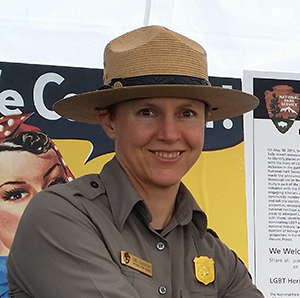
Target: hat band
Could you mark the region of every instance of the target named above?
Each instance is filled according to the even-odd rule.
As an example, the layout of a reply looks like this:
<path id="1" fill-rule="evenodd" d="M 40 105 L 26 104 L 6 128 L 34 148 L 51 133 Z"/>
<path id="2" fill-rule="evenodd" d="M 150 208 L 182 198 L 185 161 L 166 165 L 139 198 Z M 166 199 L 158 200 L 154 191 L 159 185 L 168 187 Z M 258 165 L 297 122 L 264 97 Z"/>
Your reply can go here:
<path id="1" fill-rule="evenodd" d="M 185 85 L 202 85 L 211 86 L 211 84 L 208 80 L 196 77 L 191 76 L 177 75 L 146 75 L 142 76 L 138 76 L 125 78 L 120 78 L 112 79 L 110 83 L 99 88 L 99 90 L 106 89 L 115 88 L 113 89 L 132 86 L 147 85 L 166 85 L 170 84 Z"/>

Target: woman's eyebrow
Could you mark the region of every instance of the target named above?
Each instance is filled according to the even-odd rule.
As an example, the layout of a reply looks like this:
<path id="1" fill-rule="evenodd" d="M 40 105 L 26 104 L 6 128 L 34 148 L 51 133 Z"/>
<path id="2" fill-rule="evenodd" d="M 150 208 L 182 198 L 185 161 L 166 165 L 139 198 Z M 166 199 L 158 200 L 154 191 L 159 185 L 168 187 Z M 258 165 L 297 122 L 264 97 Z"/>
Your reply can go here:
<path id="1" fill-rule="evenodd" d="M 5 185 L 14 185 L 18 184 L 16 185 L 26 184 L 26 182 L 24 181 L 8 181 L 0 185 L 0 187 L 1 187 Z"/>
<path id="2" fill-rule="evenodd" d="M 140 108 L 145 108 L 143 107 L 150 108 L 154 108 L 159 106 L 159 104 L 157 104 L 148 99 L 144 99 L 144 100 L 137 102 L 139 101 L 134 102 L 133 107 Z"/>
<path id="3" fill-rule="evenodd" d="M 1 187 L 5 185 L 19 185 L 26 184 L 26 182 L 24 181 L 7 181 L 0 185 L 0 187 Z M 55 164 L 45 173 L 43 177 L 45 179 L 48 175 L 52 174 L 51 173 L 57 166 L 62 167 L 62 165 L 58 163 L 56 164 Z"/>
<path id="4" fill-rule="evenodd" d="M 59 163 L 54 164 L 44 175 L 43 178 L 44 179 L 51 174 L 51 173 L 57 166 L 61 167 L 63 166 Z"/>

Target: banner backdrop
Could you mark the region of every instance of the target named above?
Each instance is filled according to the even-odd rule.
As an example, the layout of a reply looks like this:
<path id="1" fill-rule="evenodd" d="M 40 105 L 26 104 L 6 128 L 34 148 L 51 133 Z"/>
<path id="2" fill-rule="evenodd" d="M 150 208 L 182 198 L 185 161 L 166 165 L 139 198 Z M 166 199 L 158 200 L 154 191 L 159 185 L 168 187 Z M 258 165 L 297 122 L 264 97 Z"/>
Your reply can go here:
<path id="1" fill-rule="evenodd" d="M 99 172 L 105 162 L 113 156 L 114 147 L 113 143 L 103 132 L 101 126 L 81 123 L 63 119 L 52 110 L 51 106 L 57 100 L 69 95 L 99 88 L 102 84 L 102 69 L 81 68 L 43 65 L 0 62 L 0 111 L 3 116 L 15 114 L 34 113 L 24 122 L 37 127 L 44 132 L 54 141 L 68 166 L 75 177 L 92 172 Z M 243 135 L 243 117 L 237 117 L 232 119 L 207 123 L 204 151 L 199 161 L 184 179 L 184 181 L 196 197 L 200 205 L 208 215 L 209 221 L 209 226 L 216 230 L 222 240 L 238 253 L 246 264 L 248 260 L 247 249 L 246 204 L 245 195 Z M 210 81 L 214 85 L 230 88 L 241 89 L 241 79 L 233 78 L 210 77 Z M 2 202 L 17 206 L 20 199 L 12 202 Z"/>

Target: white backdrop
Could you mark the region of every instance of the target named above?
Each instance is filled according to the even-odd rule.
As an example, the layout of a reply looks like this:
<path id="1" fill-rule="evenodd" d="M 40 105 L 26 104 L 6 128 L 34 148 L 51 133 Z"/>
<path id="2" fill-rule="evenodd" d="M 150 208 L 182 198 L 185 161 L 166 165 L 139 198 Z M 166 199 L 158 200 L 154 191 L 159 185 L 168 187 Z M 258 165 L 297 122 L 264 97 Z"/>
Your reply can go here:
<path id="1" fill-rule="evenodd" d="M 208 56 L 208 68 L 210 76 L 243 78 L 243 70 L 273 72 L 300 73 L 300 0 L 245 0 L 132 0 L 62 0 L 56 1 L 34 0 L 0 0 L 0 62 L 17 62 L 35 64 L 97 68 L 102 68 L 103 61 L 102 57 L 104 48 L 108 41 L 126 32 L 145 25 L 162 25 L 187 36 L 197 41 L 206 49 Z M 252 268 L 252 259 L 250 255 L 250 270 Z"/>
<path id="2" fill-rule="evenodd" d="M 300 6 L 300 0 L 249 0 L 245 1 L 237 0 L 97 0 L 62 0 L 56 1 L 34 0 L 0 0 L 0 61 L 88 67 L 97 68 L 102 68 L 102 54 L 105 44 L 111 39 L 127 31 L 149 24 L 162 25 L 194 39 L 204 46 L 208 54 L 209 76 L 228 76 L 242 78 L 243 70 L 250 70 L 298 72 L 300 64 L 300 22 L 299 18 Z"/>

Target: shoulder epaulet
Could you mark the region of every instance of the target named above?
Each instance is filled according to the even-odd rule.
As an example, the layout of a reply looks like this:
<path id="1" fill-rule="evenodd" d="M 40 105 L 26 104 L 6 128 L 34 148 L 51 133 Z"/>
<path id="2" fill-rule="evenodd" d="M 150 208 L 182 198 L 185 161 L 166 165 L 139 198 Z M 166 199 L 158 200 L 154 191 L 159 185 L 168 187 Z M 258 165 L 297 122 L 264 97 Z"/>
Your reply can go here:
<path id="1" fill-rule="evenodd" d="M 211 228 L 207 228 L 207 232 L 208 232 L 216 238 L 220 239 L 219 238 L 219 237 L 217 233 L 213 230 Z"/>
<path id="2" fill-rule="evenodd" d="M 64 198 L 69 198 L 75 196 L 82 196 L 89 200 L 93 200 L 101 194 L 105 192 L 105 189 L 98 174 L 87 174 L 65 184 L 58 184 L 47 189 L 50 191 L 57 194 L 66 197 Z"/>

